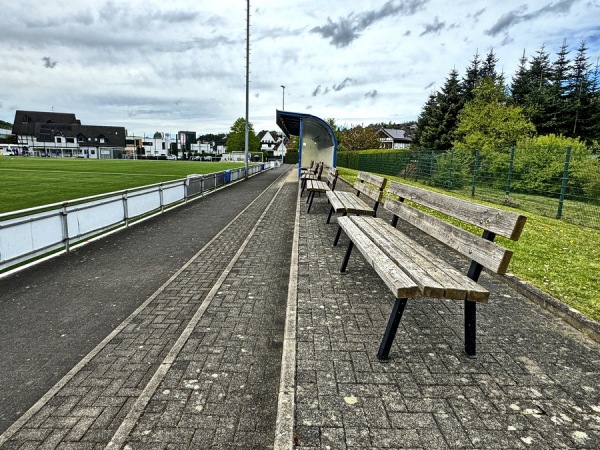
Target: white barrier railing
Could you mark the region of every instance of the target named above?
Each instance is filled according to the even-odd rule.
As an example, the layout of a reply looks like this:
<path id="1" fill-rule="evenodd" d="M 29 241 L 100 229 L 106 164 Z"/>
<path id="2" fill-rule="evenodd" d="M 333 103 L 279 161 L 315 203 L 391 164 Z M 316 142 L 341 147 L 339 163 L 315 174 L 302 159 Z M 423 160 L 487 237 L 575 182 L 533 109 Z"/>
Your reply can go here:
<path id="1" fill-rule="evenodd" d="M 234 181 L 245 178 L 245 167 L 210 174 L 189 176 L 183 179 L 94 196 L 7 213 L 0 214 L 0 271 L 28 260 L 62 249 L 69 251 L 69 247 L 90 237 L 120 226 L 127 226 L 132 221 L 148 215 L 161 212 L 170 207 Z M 252 175 L 273 167 L 272 163 L 248 166 L 248 174 Z"/>

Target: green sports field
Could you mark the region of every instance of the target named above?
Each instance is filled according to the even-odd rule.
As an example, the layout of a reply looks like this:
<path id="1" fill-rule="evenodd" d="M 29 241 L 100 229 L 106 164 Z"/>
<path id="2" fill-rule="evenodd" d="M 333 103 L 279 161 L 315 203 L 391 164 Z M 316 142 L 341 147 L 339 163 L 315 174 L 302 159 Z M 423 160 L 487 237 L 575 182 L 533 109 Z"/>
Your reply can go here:
<path id="1" fill-rule="evenodd" d="M 0 156 L 0 213 L 13 211 L 79 198 L 183 178 L 190 174 L 203 174 L 216 172 L 244 166 L 244 163 L 216 162 L 137 160 L 102 160 L 20 157 Z"/>

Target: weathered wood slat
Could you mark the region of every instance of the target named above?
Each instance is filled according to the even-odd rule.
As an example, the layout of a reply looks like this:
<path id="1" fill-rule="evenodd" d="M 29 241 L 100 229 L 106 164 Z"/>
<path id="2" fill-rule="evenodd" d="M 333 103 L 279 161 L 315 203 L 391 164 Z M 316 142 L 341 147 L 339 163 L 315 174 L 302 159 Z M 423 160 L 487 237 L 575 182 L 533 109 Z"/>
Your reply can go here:
<path id="1" fill-rule="evenodd" d="M 497 273 L 502 274 L 506 273 L 513 252 L 483 238 L 453 225 L 431 215 L 418 210 L 411 206 L 393 199 L 387 199 L 383 206 L 388 210 L 403 220 L 420 229 L 469 258 L 481 264 L 485 267 Z"/>
<path id="2" fill-rule="evenodd" d="M 516 241 L 520 236 L 526 221 L 526 217 L 516 213 L 479 204 L 447 195 L 393 181 L 388 186 L 388 192 L 443 213 Z"/>
<path id="3" fill-rule="evenodd" d="M 326 194 L 331 206 L 335 212 L 337 212 L 343 209 L 343 205 L 342 201 L 338 198 L 339 192 L 328 191 Z"/>
<path id="4" fill-rule="evenodd" d="M 329 198 L 332 207 L 336 213 L 341 212 L 349 214 L 374 215 L 375 213 L 372 207 L 358 197 L 354 193 L 337 191 L 332 193 L 332 195 L 328 195 L 328 200 Z"/>
<path id="5" fill-rule="evenodd" d="M 413 297 L 419 294 L 419 287 L 373 243 L 348 217 L 339 217 L 338 222 L 344 231 L 363 255 L 368 262 L 374 269 L 384 282 L 392 291 L 396 298 L 404 298 Z"/>
<path id="6" fill-rule="evenodd" d="M 362 194 L 368 197 L 374 201 L 378 203 L 382 201 L 383 197 L 383 192 L 378 189 L 373 188 L 365 183 L 355 182 L 353 187 Z"/>
<path id="7" fill-rule="evenodd" d="M 387 179 L 378 175 L 373 174 L 368 172 L 359 172 L 358 179 L 371 184 L 383 190 L 387 183 Z"/>
<path id="8" fill-rule="evenodd" d="M 326 192 L 330 190 L 328 183 L 324 181 L 310 180 L 308 180 L 307 183 L 307 188 L 306 186 L 307 191 L 320 192 Z"/>
<path id="9" fill-rule="evenodd" d="M 486 302 L 489 297 L 489 292 L 479 284 L 470 279 L 454 267 L 381 219 L 369 217 L 352 217 L 351 219 L 383 252 L 406 272 L 408 276 L 414 280 L 420 288 L 424 296 L 431 297 L 455 299 L 463 299 L 481 302 Z"/>

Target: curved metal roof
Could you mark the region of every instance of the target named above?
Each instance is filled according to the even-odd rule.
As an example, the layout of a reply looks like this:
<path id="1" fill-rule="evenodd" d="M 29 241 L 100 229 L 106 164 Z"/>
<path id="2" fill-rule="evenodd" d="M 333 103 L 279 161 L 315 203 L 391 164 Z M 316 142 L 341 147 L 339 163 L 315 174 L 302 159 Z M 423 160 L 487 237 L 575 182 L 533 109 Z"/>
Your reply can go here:
<path id="1" fill-rule="evenodd" d="M 328 134 L 331 139 L 332 140 L 325 145 L 330 145 L 337 149 L 337 140 L 333 131 L 327 122 L 316 116 L 308 114 L 276 110 L 276 123 L 288 137 L 295 136 L 300 136 L 301 128 L 301 122 L 305 132 L 307 127 L 312 128 L 317 128 L 321 129 Z"/>

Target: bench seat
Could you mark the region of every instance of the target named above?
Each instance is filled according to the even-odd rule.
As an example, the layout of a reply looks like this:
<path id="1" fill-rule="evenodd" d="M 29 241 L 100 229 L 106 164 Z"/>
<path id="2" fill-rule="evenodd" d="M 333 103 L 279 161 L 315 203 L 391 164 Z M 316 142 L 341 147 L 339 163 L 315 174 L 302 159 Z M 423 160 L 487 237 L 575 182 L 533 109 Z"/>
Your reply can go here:
<path id="1" fill-rule="evenodd" d="M 310 179 L 312 180 L 307 180 L 307 183 L 306 190 L 310 192 L 324 193 L 331 190 L 329 187 L 328 183 L 325 181 L 318 180 L 314 180 Z"/>
<path id="2" fill-rule="evenodd" d="M 372 216 L 375 215 L 375 211 L 372 206 L 368 204 L 354 193 L 343 191 L 338 191 L 336 192 L 327 192 L 328 201 L 330 202 L 332 211 L 336 213 L 363 215 L 368 215 Z"/>
<path id="3" fill-rule="evenodd" d="M 348 237 L 366 258 L 373 258 L 369 255 L 377 248 L 378 262 L 384 260 L 392 262 L 394 266 L 402 270 L 417 287 L 417 294 L 427 297 L 486 302 L 489 297 L 489 291 L 425 248 L 403 233 L 380 218 L 361 216 L 348 216 L 339 218 L 338 222 Z M 385 281 L 393 272 L 384 272 L 380 274 L 388 286 L 395 276 Z M 397 297 L 413 297 L 415 293 L 408 295 L 398 295 L 397 289 L 392 289 Z"/>
<path id="4" fill-rule="evenodd" d="M 353 185 L 355 193 L 344 191 L 327 192 L 326 194 L 331 207 L 326 222 L 329 223 L 334 212 L 343 216 L 350 215 L 358 215 L 375 216 L 379 205 L 383 201 L 384 195 L 384 190 L 387 183 L 387 179 L 381 176 L 362 171 L 357 174 L 357 180 Z M 338 224 L 338 228 L 332 245 L 336 246 L 340 237 L 342 229 Z"/>
<path id="5" fill-rule="evenodd" d="M 306 189 L 308 193 L 307 201 L 308 205 L 307 213 L 310 211 L 315 194 L 319 193 L 317 194 L 332 192 L 334 191 L 337 182 L 338 174 L 338 170 L 334 167 L 330 167 L 327 173 L 327 180 L 325 181 L 318 179 L 306 179 Z"/>

